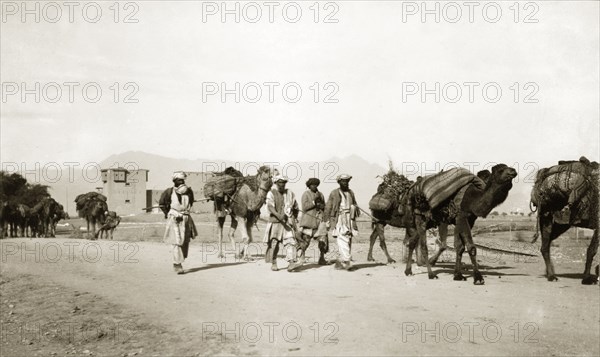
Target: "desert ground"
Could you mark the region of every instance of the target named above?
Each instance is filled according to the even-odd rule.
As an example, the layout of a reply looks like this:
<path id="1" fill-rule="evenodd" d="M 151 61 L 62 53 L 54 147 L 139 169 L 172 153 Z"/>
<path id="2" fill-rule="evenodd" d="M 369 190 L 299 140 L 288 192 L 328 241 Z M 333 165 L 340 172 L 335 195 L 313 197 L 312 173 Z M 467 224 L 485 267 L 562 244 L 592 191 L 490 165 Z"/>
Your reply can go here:
<path id="1" fill-rule="evenodd" d="M 60 228 L 56 238 L 10 238 L 1 240 L 0 299 L 0 349 L 2 356 L 30 356 L 277 355 L 301 356 L 312 355 L 470 355 L 474 356 L 525 355 L 600 355 L 600 295 L 597 286 L 585 286 L 580 283 L 590 231 L 571 231 L 556 241 L 551 251 L 560 281 L 550 283 L 543 277 L 544 263 L 539 253 L 539 242 L 530 243 L 535 227 L 534 217 L 499 217 L 477 221 L 475 243 L 504 251 L 479 248 L 479 259 L 485 279 L 484 286 L 473 286 L 468 255 L 463 260 L 469 281 L 452 281 L 454 251 L 448 250 L 434 269 L 440 279 L 429 280 L 424 268 L 413 266 L 414 276 L 406 277 L 402 263 L 404 230 L 386 228 L 388 246 L 397 263 L 387 265 L 377 242 L 374 252 L 377 262 L 367 262 L 369 222 L 360 223 L 361 237 L 352 245 L 355 271 L 336 271 L 333 265 L 317 266 L 318 250 L 313 244 L 308 252 L 309 262 L 299 272 L 270 271 L 270 265 L 264 262 L 263 223 L 254 228 L 253 261 L 236 260 L 229 244 L 224 259 L 217 258 L 216 226 L 210 213 L 194 216 L 200 234 L 191 244 L 189 256 L 184 265 L 185 275 L 176 275 L 173 271 L 168 247 L 161 242 L 164 226 L 162 215 L 147 214 L 123 219 L 112 240 L 90 241 L 80 229 L 84 222 L 75 218 Z M 336 258 L 335 241 L 330 238 L 330 261 Z M 286 263 L 280 256 L 279 267 L 285 269 Z M 430 255 L 436 239 L 430 238 Z"/>

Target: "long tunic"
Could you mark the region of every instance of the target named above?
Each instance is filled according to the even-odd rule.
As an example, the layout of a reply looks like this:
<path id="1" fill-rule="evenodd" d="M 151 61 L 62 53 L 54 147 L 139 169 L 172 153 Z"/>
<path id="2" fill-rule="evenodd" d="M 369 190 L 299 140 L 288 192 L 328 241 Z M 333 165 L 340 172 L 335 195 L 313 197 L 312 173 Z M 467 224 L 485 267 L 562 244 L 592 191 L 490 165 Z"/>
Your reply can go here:
<path id="1" fill-rule="evenodd" d="M 346 236 L 350 237 L 358 235 L 358 231 L 355 219 L 356 217 L 356 209 L 354 204 L 354 199 L 353 195 L 349 192 L 344 192 L 340 190 L 339 192 L 340 196 L 340 205 L 338 209 L 337 221 L 333 233 L 333 237 L 342 236 Z"/>
<path id="2" fill-rule="evenodd" d="M 323 222 L 323 213 L 322 209 L 315 204 L 315 200 L 319 200 L 324 203 L 324 197 L 322 193 L 318 191 L 314 192 L 310 190 L 306 190 L 302 196 L 302 207 L 303 213 L 300 220 L 300 227 L 305 228 L 315 229 L 319 227 L 319 223 Z"/>
<path id="3" fill-rule="evenodd" d="M 294 232 L 296 224 L 295 221 L 298 211 L 298 205 L 293 192 L 286 189 L 282 195 L 277 189 L 273 189 L 268 192 L 266 199 L 267 208 L 270 214 L 269 222 L 267 225 L 263 241 L 268 243 L 270 239 L 275 239 L 279 241 L 286 239 L 294 238 Z M 285 215 L 288 219 L 285 225 L 278 220 L 276 215 Z"/>
<path id="4" fill-rule="evenodd" d="M 182 194 L 178 196 L 175 189 L 172 189 L 170 207 L 167 216 L 167 222 L 164 237 L 164 242 L 167 243 L 181 246 L 189 242 L 190 238 L 193 238 L 197 236 L 197 231 L 194 222 L 189 214 L 193 203 L 190 198 L 190 195 Z"/>

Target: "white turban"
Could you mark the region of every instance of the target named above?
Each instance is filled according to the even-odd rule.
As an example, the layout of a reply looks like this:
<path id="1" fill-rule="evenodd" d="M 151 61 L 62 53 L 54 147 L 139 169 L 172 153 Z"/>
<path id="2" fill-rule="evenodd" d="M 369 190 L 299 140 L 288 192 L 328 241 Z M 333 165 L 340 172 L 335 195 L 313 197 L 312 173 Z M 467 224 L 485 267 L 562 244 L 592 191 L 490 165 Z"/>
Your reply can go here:
<path id="1" fill-rule="evenodd" d="M 274 177 L 273 182 L 276 183 L 279 181 L 288 182 L 288 181 L 287 177 L 286 177 L 282 175 L 278 175 Z"/>
<path id="2" fill-rule="evenodd" d="M 185 180 L 187 176 L 184 171 L 173 172 L 172 180 L 175 181 L 177 179 Z"/>

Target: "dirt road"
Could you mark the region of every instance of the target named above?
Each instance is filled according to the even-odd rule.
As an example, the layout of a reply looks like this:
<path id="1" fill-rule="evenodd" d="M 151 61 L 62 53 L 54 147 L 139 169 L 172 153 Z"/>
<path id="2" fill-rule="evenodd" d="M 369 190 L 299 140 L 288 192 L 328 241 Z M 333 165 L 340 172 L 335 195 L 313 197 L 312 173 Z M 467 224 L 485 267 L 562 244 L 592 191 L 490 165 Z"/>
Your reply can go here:
<path id="1" fill-rule="evenodd" d="M 562 262 L 556 267 L 561 280 L 550 284 L 542 275 L 544 262 L 537 258 L 529 262 L 499 261 L 495 263 L 484 262 L 485 286 L 473 286 L 471 277 L 467 282 L 453 282 L 450 261 L 438 266 L 439 280 L 428 280 L 426 272 L 413 268 L 418 275 L 405 277 L 401 263 L 390 265 L 366 262 L 366 244 L 357 244 L 353 247 L 357 271 L 337 271 L 331 266 L 307 265 L 304 270 L 294 273 L 269 271 L 270 266 L 259 259 L 253 262 L 237 262 L 230 253 L 225 260 L 217 259 L 214 244 L 195 242 L 191 245 L 190 256 L 184 265 L 187 274 L 177 276 L 172 270 L 167 247 L 162 243 L 43 239 L 7 239 L 1 241 L 2 307 L 2 324 L 10 323 L 10 312 L 18 307 L 28 294 L 38 294 L 43 284 L 94 296 L 79 303 L 78 307 L 88 312 L 87 323 L 99 323 L 108 316 L 127 318 L 129 335 L 143 354 L 257 354 L 302 356 L 307 355 L 546 355 L 600 355 L 600 297 L 597 286 L 584 286 L 579 283 L 583 262 Z M 4 328 L 2 342 L 3 350 L 24 353 L 30 350 L 49 356 L 49 350 L 22 343 Z M 101 347 L 93 341 L 82 347 L 87 355 L 109 355 L 122 352 L 119 348 Z M 21 323 L 45 322 L 53 315 L 40 315 L 33 311 Z M 32 285 L 18 295 L 9 287 L 25 280 Z M 375 256 L 384 262 L 379 250 Z M 285 267 L 285 261 L 279 260 L 279 267 Z M 50 310 L 58 306 L 43 306 Z M 401 243 L 391 242 L 393 248 Z"/>

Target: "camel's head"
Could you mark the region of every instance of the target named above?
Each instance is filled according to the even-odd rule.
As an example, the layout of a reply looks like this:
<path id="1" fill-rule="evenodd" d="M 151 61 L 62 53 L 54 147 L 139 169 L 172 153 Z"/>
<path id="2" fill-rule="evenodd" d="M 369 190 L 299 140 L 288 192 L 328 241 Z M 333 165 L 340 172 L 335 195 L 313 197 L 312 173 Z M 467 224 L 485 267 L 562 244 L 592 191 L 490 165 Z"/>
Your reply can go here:
<path id="1" fill-rule="evenodd" d="M 268 190 L 272 187 L 273 183 L 272 178 L 274 174 L 269 166 L 262 166 L 258 169 L 258 173 L 257 175 L 259 183 L 259 186 L 264 188 Z M 276 175 L 278 170 L 274 170 Z"/>
<path id="2" fill-rule="evenodd" d="M 512 179 L 517 176 L 517 172 L 515 169 L 504 164 L 499 164 L 492 167 L 492 171 L 488 182 L 494 182 L 492 183 L 502 184 L 511 183 Z"/>

